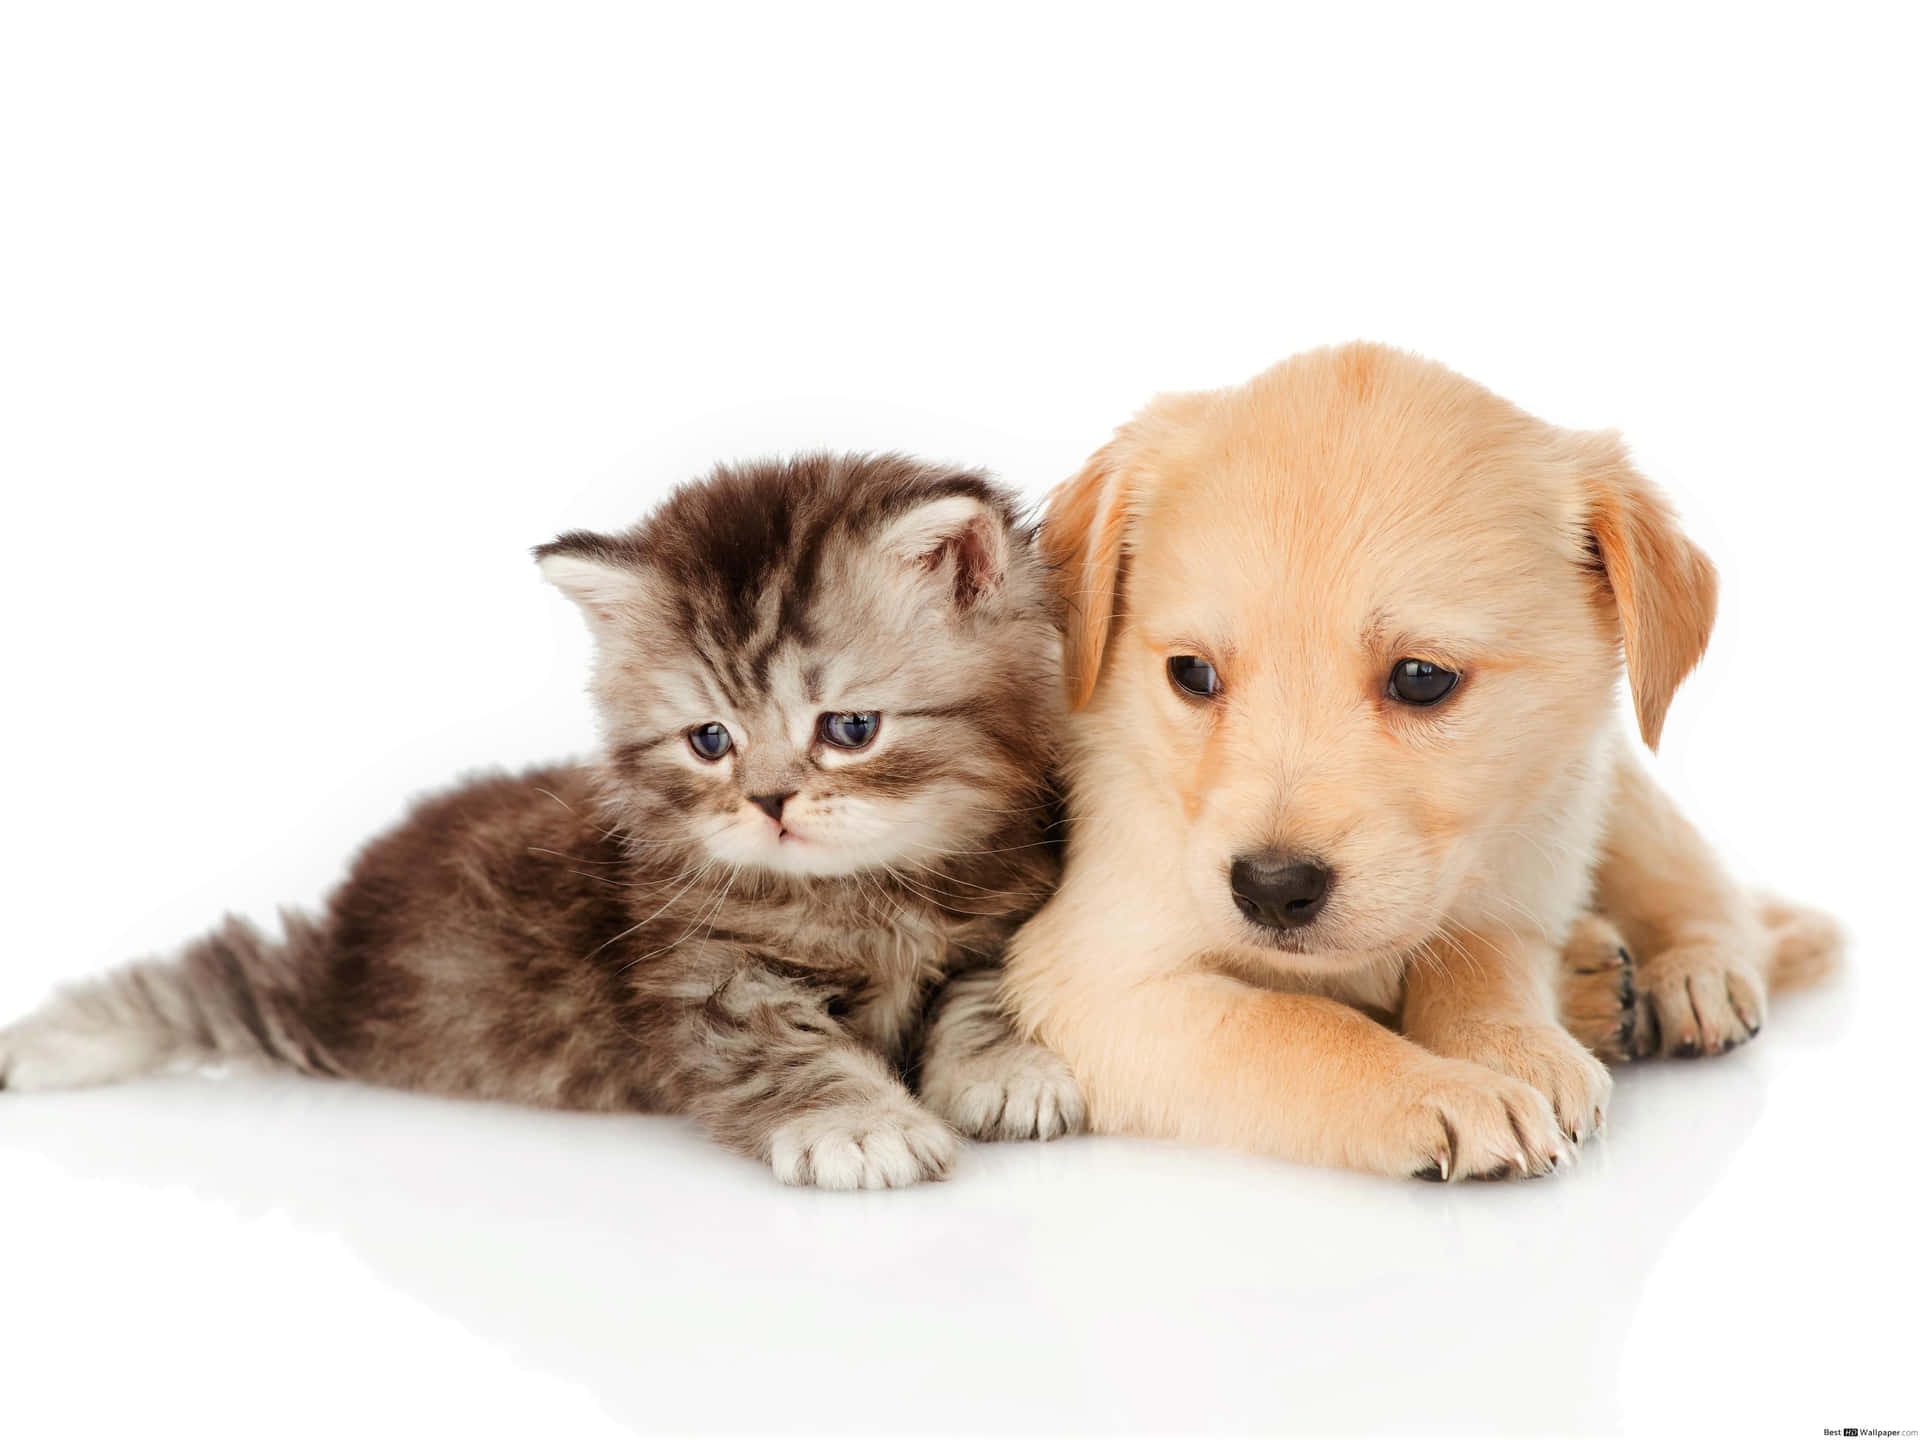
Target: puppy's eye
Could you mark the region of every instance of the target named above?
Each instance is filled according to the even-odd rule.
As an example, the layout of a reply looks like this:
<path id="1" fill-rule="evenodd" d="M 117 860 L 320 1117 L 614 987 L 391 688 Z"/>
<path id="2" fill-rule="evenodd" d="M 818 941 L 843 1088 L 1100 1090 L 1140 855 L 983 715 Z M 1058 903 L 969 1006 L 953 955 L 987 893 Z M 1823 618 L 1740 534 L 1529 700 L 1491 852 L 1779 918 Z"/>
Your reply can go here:
<path id="1" fill-rule="evenodd" d="M 879 727 L 880 717 L 877 712 L 832 712 L 820 716 L 819 733 L 821 738 L 838 749 L 855 750 L 863 748 L 873 740 Z"/>
<path id="2" fill-rule="evenodd" d="M 1211 698 L 1219 694 L 1222 687 L 1216 669 L 1203 658 L 1191 655 L 1181 655 L 1170 658 L 1166 665 L 1170 682 L 1179 690 L 1199 698 Z"/>
<path id="3" fill-rule="evenodd" d="M 1388 692 L 1391 698 L 1412 706 L 1430 706 L 1441 700 L 1453 690 L 1459 679 L 1458 674 L 1427 661 L 1404 657 L 1395 663 L 1389 677 Z"/>
<path id="4" fill-rule="evenodd" d="M 718 761 L 734 747 L 729 731 L 724 726 L 710 721 L 687 732 L 688 744 L 697 756 L 709 761 Z"/>

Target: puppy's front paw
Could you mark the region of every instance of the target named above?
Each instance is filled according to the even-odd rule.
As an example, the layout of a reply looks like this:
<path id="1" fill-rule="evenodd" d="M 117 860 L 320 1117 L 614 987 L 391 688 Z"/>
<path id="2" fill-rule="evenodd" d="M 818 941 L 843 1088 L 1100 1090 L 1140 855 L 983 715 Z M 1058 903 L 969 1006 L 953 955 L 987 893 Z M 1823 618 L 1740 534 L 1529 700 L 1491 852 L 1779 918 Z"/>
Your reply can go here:
<path id="1" fill-rule="evenodd" d="M 1478 1021 L 1453 1039 L 1444 1052 L 1479 1064 L 1526 1084 L 1548 1099 L 1561 1131 L 1577 1144 L 1589 1138 L 1602 1124 L 1613 1082 L 1605 1066 L 1566 1030 L 1557 1025 Z"/>
<path id="2" fill-rule="evenodd" d="M 1540 1175 L 1556 1168 L 1570 1153 L 1547 1098 L 1532 1087 L 1466 1061 L 1435 1058 L 1397 1088 L 1394 1105 L 1381 1132 L 1383 1147 L 1371 1168 L 1428 1180 L 1503 1179 Z"/>
<path id="3" fill-rule="evenodd" d="M 959 1139 L 938 1117 L 906 1101 L 881 1100 L 828 1107 L 789 1120 L 776 1127 L 769 1140 L 769 1158 L 777 1178 L 784 1183 L 839 1190 L 894 1188 L 945 1177 L 958 1151 Z"/>
<path id="4" fill-rule="evenodd" d="M 1042 1045 L 1010 1036 L 983 1049 L 965 1051 L 956 1046 L 931 1048 L 921 1067 L 920 1088 L 923 1101 L 965 1135 L 984 1140 L 1048 1140 L 1082 1130 L 1087 1110 L 1079 1087 L 1061 1057 Z"/>
<path id="5" fill-rule="evenodd" d="M 1721 1054 L 1758 1035 L 1766 1019 L 1766 984 L 1758 965 L 1737 939 L 1692 941 L 1640 959 L 1635 968 L 1638 994 L 1634 1053 L 1685 1058 Z"/>

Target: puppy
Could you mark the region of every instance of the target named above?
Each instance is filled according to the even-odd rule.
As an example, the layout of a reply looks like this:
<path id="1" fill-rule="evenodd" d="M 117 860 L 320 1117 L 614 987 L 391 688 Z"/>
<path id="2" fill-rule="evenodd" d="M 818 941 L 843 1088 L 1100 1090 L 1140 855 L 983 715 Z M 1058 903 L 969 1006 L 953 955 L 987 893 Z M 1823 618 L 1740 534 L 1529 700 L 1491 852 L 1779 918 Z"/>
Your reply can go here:
<path id="1" fill-rule="evenodd" d="M 1240 388 L 1157 399 L 1052 497 L 1042 537 L 1069 598 L 1068 862 L 1061 889 L 1012 941 L 1006 992 L 1027 1031 L 1065 1056 L 1085 1091 L 1092 1128 L 1236 1145 L 1304 1161 L 1439 1179 L 1533 1175 L 1554 1167 L 1603 1121 L 1609 1072 L 1562 1020 L 1610 1054 L 1721 1052 L 1760 1031 L 1770 967 L 1808 978 L 1832 959 L 1835 932 L 1820 916 L 1750 901 L 1642 770 L 1612 715 L 1623 658 L 1642 740 L 1656 745 L 1673 692 L 1704 651 L 1715 610 L 1716 574 L 1612 434 L 1557 430 L 1438 365 L 1373 345 L 1299 355 Z"/>

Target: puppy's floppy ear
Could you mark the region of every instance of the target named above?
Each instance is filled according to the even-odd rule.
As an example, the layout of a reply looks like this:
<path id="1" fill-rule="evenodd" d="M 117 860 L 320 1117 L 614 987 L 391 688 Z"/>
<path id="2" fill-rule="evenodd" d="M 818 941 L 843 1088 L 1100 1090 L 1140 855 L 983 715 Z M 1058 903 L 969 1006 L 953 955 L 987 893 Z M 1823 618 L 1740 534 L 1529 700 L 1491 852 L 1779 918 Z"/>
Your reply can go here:
<path id="1" fill-rule="evenodd" d="M 1681 531 L 1668 501 L 1634 468 L 1615 434 L 1580 436 L 1583 461 L 1581 474 L 1587 533 L 1605 575 L 1619 619 L 1627 669 L 1641 735 L 1651 750 L 1657 748 L 1672 694 L 1704 654 L 1717 609 L 1717 574 L 1710 560 Z"/>
<path id="2" fill-rule="evenodd" d="M 1134 482 L 1131 477 L 1132 439 L 1124 429 L 1049 497 L 1040 532 L 1041 550 L 1068 602 L 1065 650 L 1069 708 L 1080 709 L 1092 695 L 1115 616 L 1120 573 Z"/>
<path id="3" fill-rule="evenodd" d="M 912 573 L 931 577 L 957 608 L 964 611 L 998 594 L 1006 582 L 1012 549 L 1008 518 L 986 501 L 971 493 L 945 493 L 915 504 L 888 524 L 878 541 L 883 552 Z"/>
<path id="4" fill-rule="evenodd" d="M 605 639 L 624 619 L 631 620 L 651 595 L 654 585 L 629 543 L 592 532 L 573 531 L 537 548 L 533 552 L 544 576 L 580 607 L 597 641 Z"/>

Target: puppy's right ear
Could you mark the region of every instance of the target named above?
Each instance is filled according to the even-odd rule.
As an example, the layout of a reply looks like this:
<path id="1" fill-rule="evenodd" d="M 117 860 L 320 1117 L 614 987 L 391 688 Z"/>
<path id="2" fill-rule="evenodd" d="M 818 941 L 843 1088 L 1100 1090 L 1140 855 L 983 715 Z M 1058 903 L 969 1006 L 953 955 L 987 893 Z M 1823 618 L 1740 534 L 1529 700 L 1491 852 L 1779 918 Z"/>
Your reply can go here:
<path id="1" fill-rule="evenodd" d="M 591 532 L 573 531 L 535 549 L 533 553 L 544 576 L 580 607 L 597 641 L 603 640 L 624 622 L 630 623 L 644 606 L 652 585 L 627 543 Z"/>
<path id="2" fill-rule="evenodd" d="M 1122 559 L 1132 497 L 1131 465 L 1133 438 L 1124 430 L 1091 457 L 1074 477 L 1060 485 L 1048 499 L 1040 532 L 1040 548 L 1068 602 L 1065 647 L 1065 668 L 1070 709 L 1080 709 L 1092 695 L 1115 617 Z"/>

